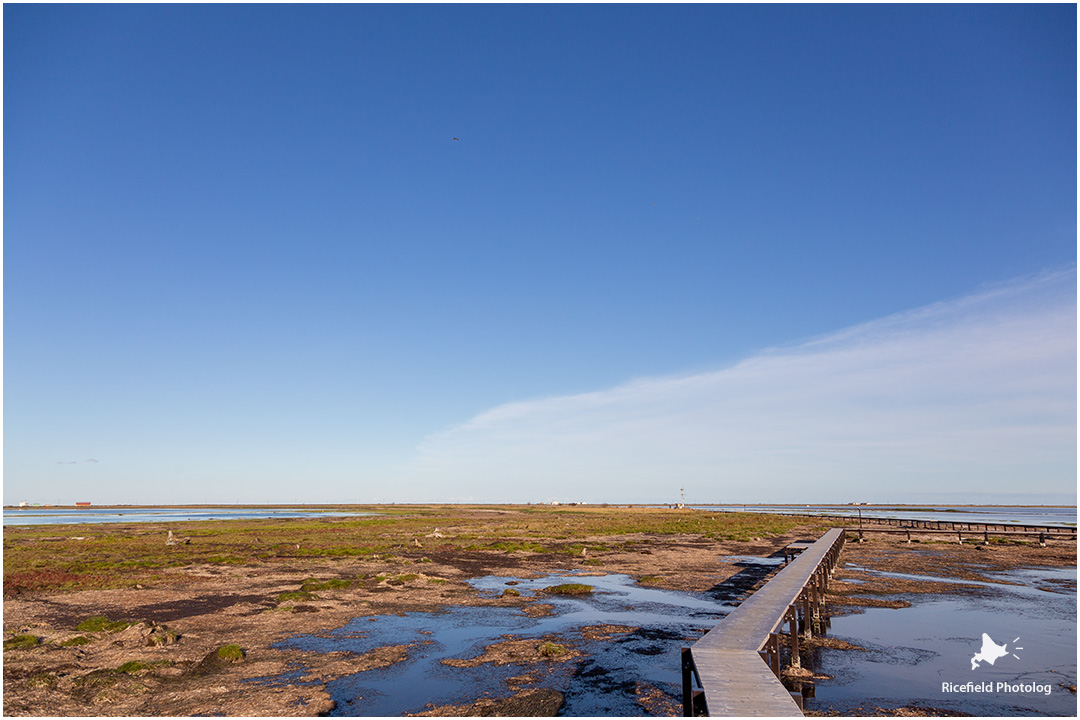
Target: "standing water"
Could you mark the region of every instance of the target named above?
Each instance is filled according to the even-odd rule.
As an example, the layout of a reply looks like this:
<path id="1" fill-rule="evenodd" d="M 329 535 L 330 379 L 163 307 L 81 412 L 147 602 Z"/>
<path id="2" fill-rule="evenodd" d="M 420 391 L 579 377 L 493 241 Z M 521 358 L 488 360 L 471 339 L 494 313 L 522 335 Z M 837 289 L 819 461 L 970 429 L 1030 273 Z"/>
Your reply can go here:
<path id="1" fill-rule="evenodd" d="M 342 716 L 392 716 L 420 712 L 435 705 L 468 703 L 479 697 L 509 696 L 506 680 L 525 672 L 521 665 L 450 667 L 440 662 L 445 659 L 470 659 L 482 654 L 484 647 L 504 640 L 558 636 L 558 642 L 583 651 L 583 657 L 550 664 L 543 685 L 563 692 L 564 704 L 559 714 L 570 716 L 637 716 L 649 714 L 638 698 L 646 691 L 660 692 L 669 708 L 681 705 L 680 648 L 698 639 L 702 631 L 712 627 L 731 607 L 695 594 L 639 587 L 626 575 L 558 576 L 529 580 L 490 576 L 472 582 L 483 594 L 498 595 L 510 584 L 525 597 L 570 580 L 594 587 L 592 595 L 568 597 L 544 594 L 542 601 L 553 606 L 553 614 L 537 618 L 525 616 L 519 607 L 453 607 L 444 612 L 425 612 L 357 618 L 340 629 L 318 636 L 305 634 L 276 644 L 277 649 L 366 652 L 382 646 L 410 644 L 407 659 L 385 668 L 365 671 L 330 682 L 326 687 L 337 705 L 332 714 Z M 634 631 L 614 634 L 609 640 L 589 640 L 578 632 L 581 628 L 601 624 L 630 626 Z"/>
<path id="2" fill-rule="evenodd" d="M 3 521 L 4 526 L 90 524 L 111 523 L 174 522 L 216 520 L 305 518 L 363 516 L 374 513 L 283 508 L 207 507 L 156 507 L 122 508 L 87 508 L 83 509 L 61 508 L 4 508 Z"/>
<path id="3" fill-rule="evenodd" d="M 833 679 L 816 682 L 815 697 L 806 701 L 806 709 L 847 713 L 871 712 L 875 706 L 892 708 L 914 705 L 984 716 L 1046 715 L 1075 717 L 1078 707 L 1075 693 L 1077 648 L 1076 568 L 1026 568 L 996 575 L 1002 583 L 978 583 L 980 592 L 966 595 L 901 595 L 912 607 L 896 609 L 868 608 L 863 613 L 833 617 L 829 634 L 863 648 L 866 652 L 822 648 L 815 653 L 814 665 Z M 880 576 L 915 578 L 907 575 L 880 572 Z M 917 577 L 923 581 L 941 578 Z"/>

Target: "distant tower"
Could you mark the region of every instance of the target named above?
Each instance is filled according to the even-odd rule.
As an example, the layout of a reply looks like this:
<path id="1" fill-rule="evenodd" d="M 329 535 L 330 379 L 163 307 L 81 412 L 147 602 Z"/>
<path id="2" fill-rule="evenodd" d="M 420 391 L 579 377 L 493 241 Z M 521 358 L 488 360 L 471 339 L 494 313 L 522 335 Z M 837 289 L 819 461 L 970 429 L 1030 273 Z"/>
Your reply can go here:
<path id="1" fill-rule="evenodd" d="M 685 493 L 684 488 L 680 488 L 681 501 L 679 504 L 679 508 L 683 508 L 685 505 Z"/>

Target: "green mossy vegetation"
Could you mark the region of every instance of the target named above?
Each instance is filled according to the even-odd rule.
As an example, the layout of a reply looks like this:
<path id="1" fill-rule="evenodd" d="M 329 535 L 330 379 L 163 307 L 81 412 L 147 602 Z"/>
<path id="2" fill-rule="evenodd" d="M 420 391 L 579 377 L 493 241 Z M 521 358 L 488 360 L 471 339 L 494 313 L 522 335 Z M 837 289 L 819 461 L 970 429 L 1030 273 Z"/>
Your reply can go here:
<path id="1" fill-rule="evenodd" d="M 36 647 L 41 644 L 41 638 L 30 634 L 21 634 L 4 641 L 3 646 L 3 651 L 16 650 L 22 650 Z"/>
<path id="2" fill-rule="evenodd" d="M 108 632 L 113 633 L 121 631 L 136 623 L 128 621 L 110 621 L 106 616 L 94 616 L 82 621 L 75 629 L 82 632 Z"/>
<path id="3" fill-rule="evenodd" d="M 300 601 L 318 599 L 318 596 L 310 592 L 300 590 L 302 591 L 292 591 L 280 593 L 276 598 L 279 603 L 290 601 Z"/>
<path id="4" fill-rule="evenodd" d="M 313 578 L 309 578 L 303 582 L 300 589 L 304 592 L 312 592 L 325 590 L 348 589 L 352 584 L 350 580 L 338 579 L 333 579 L 322 581 Z"/>
<path id="5" fill-rule="evenodd" d="M 86 674 L 75 679 L 73 684 L 76 690 L 73 694 L 84 699 L 91 697 L 99 691 L 114 686 L 122 675 L 118 671 L 110 669 L 99 669 Z"/>
<path id="6" fill-rule="evenodd" d="M 39 673 L 28 678 L 27 683 L 30 687 L 39 688 L 50 688 L 55 686 L 59 680 L 55 674 L 51 673 Z"/>
<path id="7" fill-rule="evenodd" d="M 70 638 L 59 643 L 60 646 L 79 646 L 89 644 L 93 642 L 93 638 L 86 636 L 75 636 L 77 637 Z"/>
<path id="8" fill-rule="evenodd" d="M 686 534 L 710 539 L 742 541 L 774 536 L 799 526 L 815 526 L 815 519 L 767 514 L 715 512 L 686 509 L 584 506 L 392 506 L 328 506 L 320 509 L 379 513 L 372 516 L 194 521 L 171 524 L 174 533 L 191 539 L 189 545 L 165 545 L 165 532 L 139 523 L 108 525 L 72 525 L 64 531 L 85 539 L 57 538 L 53 525 L 4 527 L 4 597 L 35 593 L 166 585 L 174 581 L 176 569 L 200 565 L 239 566 L 301 558 L 408 563 L 424 562 L 433 548 L 498 553 L 550 553 L 586 555 L 643 548 L 619 536 Z M 323 590 L 346 589 L 336 581 L 311 578 Z M 437 527 L 442 537 L 430 538 Z"/>
<path id="9" fill-rule="evenodd" d="M 595 590 L 592 586 L 580 583 L 565 583 L 546 588 L 545 592 L 552 594 L 565 595 L 583 595 L 590 594 Z"/>
<path id="10" fill-rule="evenodd" d="M 473 546 L 477 549 L 487 549 L 501 551 L 509 553 L 516 552 L 531 552 L 540 553 L 550 551 L 547 547 L 539 542 L 531 541 L 503 541 L 490 544 L 486 546 Z"/>
<path id="11" fill-rule="evenodd" d="M 236 662 L 242 660 L 244 657 L 244 652 L 239 645 L 233 644 L 228 644 L 222 646 L 217 649 L 217 653 L 218 657 L 227 662 Z"/>
<path id="12" fill-rule="evenodd" d="M 138 661 L 129 661 L 124 663 L 117 668 L 117 672 L 127 674 L 134 674 L 140 671 L 151 669 L 148 665 Z"/>
<path id="13" fill-rule="evenodd" d="M 540 654 L 546 657 L 557 657 L 566 654 L 568 651 L 566 647 L 560 644 L 548 641 L 541 644 L 536 648 Z"/>

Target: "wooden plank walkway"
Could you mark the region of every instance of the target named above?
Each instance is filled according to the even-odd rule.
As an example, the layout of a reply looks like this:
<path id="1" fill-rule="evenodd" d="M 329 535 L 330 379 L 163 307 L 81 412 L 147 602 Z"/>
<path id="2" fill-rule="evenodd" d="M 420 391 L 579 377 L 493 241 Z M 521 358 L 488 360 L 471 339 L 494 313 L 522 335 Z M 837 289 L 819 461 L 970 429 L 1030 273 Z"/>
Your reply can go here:
<path id="1" fill-rule="evenodd" d="M 794 514 L 794 516 L 815 517 L 833 522 L 837 525 L 854 526 L 861 525 L 868 530 L 875 526 L 888 526 L 902 528 L 929 530 L 959 530 L 975 532 L 998 532 L 1004 534 L 1010 534 L 1014 532 L 1043 533 L 1050 535 L 1062 534 L 1076 536 L 1076 527 L 1061 525 L 1044 525 L 1021 523 L 988 523 L 968 522 L 960 519 L 952 520 L 926 520 L 903 518 L 894 518 L 870 516 L 859 518 L 852 516 Z"/>
<path id="2" fill-rule="evenodd" d="M 803 713 L 791 696 L 757 652 L 694 648 L 694 659 L 706 698 L 707 708 L 710 715 L 720 717 L 751 717 L 758 716 L 787 717 L 802 717 Z"/>
<path id="3" fill-rule="evenodd" d="M 896 527 L 883 527 L 879 525 L 868 525 L 864 527 L 850 527 L 846 528 L 849 533 L 858 533 L 860 541 L 864 533 L 893 534 L 905 534 L 909 543 L 912 535 L 942 535 L 956 537 L 959 544 L 964 541 L 975 542 L 982 540 L 984 544 L 988 544 L 991 536 L 998 538 L 1038 538 L 1040 545 L 1044 547 L 1048 540 L 1077 541 L 1077 534 L 1074 528 L 1060 528 L 1050 532 L 1043 530 L 1022 530 L 1018 529 L 1000 530 L 956 528 L 952 529 L 942 529 L 904 526 Z"/>
<path id="4" fill-rule="evenodd" d="M 809 629 L 811 607 L 815 610 L 823 600 L 827 578 L 837 560 L 844 541 L 845 529 L 835 527 L 817 541 L 802 550 L 795 559 L 694 644 L 684 656 L 684 709 L 689 715 L 698 712 L 689 678 L 695 677 L 702 689 L 697 702 L 704 702 L 704 712 L 712 716 L 802 716 L 799 706 L 779 680 L 779 649 L 776 644 L 776 634 L 785 621 L 790 622 L 796 659 L 797 655 L 797 610 L 801 605 L 805 624 Z M 763 653 L 769 657 L 772 667 L 762 658 Z"/>

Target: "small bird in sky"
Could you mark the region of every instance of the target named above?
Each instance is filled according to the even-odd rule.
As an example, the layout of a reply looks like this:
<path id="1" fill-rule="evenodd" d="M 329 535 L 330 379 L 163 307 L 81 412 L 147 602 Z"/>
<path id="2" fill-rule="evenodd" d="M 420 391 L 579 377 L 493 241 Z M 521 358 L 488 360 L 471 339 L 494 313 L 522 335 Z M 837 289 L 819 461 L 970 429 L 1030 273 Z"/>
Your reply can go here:
<path id="1" fill-rule="evenodd" d="M 459 138 L 457 137 L 453 137 L 452 140 L 455 141 L 459 141 Z"/>

